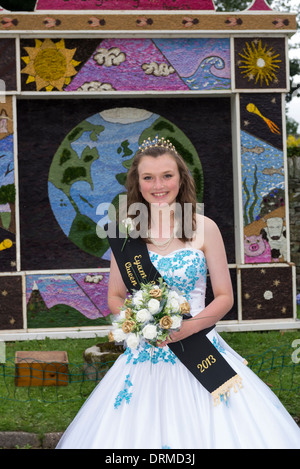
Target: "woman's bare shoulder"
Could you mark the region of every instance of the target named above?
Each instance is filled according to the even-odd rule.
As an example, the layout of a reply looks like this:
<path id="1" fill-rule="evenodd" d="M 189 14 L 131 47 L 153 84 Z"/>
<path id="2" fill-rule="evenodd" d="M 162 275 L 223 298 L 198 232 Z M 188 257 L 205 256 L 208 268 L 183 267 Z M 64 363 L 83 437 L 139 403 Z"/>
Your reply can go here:
<path id="1" fill-rule="evenodd" d="M 196 214 L 196 232 L 193 243 L 196 248 L 204 251 L 207 246 L 207 242 L 213 238 L 219 235 L 219 229 L 216 223 L 210 218 L 204 215 L 200 214 Z"/>

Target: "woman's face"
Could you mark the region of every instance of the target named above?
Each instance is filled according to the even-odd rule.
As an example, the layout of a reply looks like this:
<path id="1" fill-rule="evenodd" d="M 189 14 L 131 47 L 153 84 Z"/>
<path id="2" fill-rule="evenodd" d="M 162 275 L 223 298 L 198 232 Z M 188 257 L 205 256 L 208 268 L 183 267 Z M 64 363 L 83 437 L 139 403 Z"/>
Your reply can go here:
<path id="1" fill-rule="evenodd" d="M 141 159 L 138 167 L 139 181 L 139 189 L 144 199 L 150 204 L 166 204 L 170 205 L 176 201 L 180 186 L 180 176 L 177 163 L 173 157 L 168 153 L 155 157 L 145 155 Z"/>

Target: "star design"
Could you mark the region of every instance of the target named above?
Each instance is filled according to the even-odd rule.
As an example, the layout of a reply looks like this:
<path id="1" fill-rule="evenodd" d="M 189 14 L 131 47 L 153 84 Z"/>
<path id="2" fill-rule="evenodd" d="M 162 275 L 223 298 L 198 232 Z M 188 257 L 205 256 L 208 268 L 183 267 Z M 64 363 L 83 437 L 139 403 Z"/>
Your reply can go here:
<path id="1" fill-rule="evenodd" d="M 249 293 L 245 293 L 244 295 L 245 299 L 249 299 L 251 295 Z"/>
<path id="2" fill-rule="evenodd" d="M 278 285 L 279 287 L 280 282 L 281 284 L 280 280 L 277 279 L 273 281 L 273 285 L 277 287 Z"/>
<path id="3" fill-rule="evenodd" d="M 287 309 L 285 306 L 281 308 L 281 312 L 282 314 L 286 314 L 287 310 Z"/>
<path id="4" fill-rule="evenodd" d="M 261 304 L 257 304 L 256 308 L 259 310 L 263 307 L 262 306 Z"/>
<path id="5" fill-rule="evenodd" d="M 261 274 L 265 274 L 266 272 L 266 271 L 263 267 L 260 271 Z"/>
<path id="6" fill-rule="evenodd" d="M 4 290 L 1 292 L 2 296 L 7 296 L 8 294 L 9 293 L 5 290 Z"/>

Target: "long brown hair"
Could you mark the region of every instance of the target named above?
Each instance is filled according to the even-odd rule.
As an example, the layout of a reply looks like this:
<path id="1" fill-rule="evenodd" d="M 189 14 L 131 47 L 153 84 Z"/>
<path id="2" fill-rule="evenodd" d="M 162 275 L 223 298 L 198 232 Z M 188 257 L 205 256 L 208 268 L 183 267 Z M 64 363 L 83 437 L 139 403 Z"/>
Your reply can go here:
<path id="1" fill-rule="evenodd" d="M 184 215 L 185 206 L 183 205 L 190 202 L 192 209 L 192 230 L 195 231 L 196 225 L 196 207 L 197 203 L 195 185 L 194 180 L 186 164 L 181 156 L 177 152 L 170 148 L 167 148 L 162 145 L 159 145 L 150 147 L 145 150 L 139 150 L 136 154 L 127 175 L 126 181 L 127 197 L 127 212 L 130 205 L 138 202 L 146 205 L 149 215 L 149 204 L 143 197 L 139 189 L 139 176 L 138 169 L 141 159 L 145 156 L 150 156 L 155 158 L 169 153 L 176 161 L 180 177 L 180 188 L 177 196 L 176 201 L 181 207 L 182 215 Z M 183 241 L 189 241 L 193 238 L 186 236 L 183 224 L 184 216 L 181 218 L 182 224 L 179 231 L 180 235 L 179 238 Z M 150 223 L 150 217 L 148 217 L 148 228 Z M 144 238 L 145 242 L 149 241 L 148 238 Z"/>

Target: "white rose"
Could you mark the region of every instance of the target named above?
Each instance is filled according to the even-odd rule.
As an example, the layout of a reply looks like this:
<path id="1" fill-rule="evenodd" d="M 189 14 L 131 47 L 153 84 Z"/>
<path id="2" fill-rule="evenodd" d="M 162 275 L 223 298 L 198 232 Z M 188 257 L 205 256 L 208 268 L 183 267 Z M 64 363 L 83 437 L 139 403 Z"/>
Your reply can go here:
<path id="1" fill-rule="evenodd" d="M 179 303 L 177 299 L 173 298 L 166 304 L 170 307 L 170 308 L 172 312 L 178 312 L 179 310 Z"/>
<path id="2" fill-rule="evenodd" d="M 141 307 L 144 299 L 142 291 L 137 291 L 133 296 L 132 300 L 133 304 L 137 307 Z"/>
<path id="3" fill-rule="evenodd" d="M 182 317 L 177 316 L 173 315 L 175 316 L 171 316 L 171 318 L 173 321 L 171 328 L 172 329 L 176 329 L 180 328 L 182 321 Z"/>
<path id="4" fill-rule="evenodd" d="M 145 339 L 152 340 L 156 338 L 157 336 L 157 329 L 155 325 L 148 324 L 142 329 L 142 333 L 145 338 Z"/>
<path id="5" fill-rule="evenodd" d="M 119 316 L 118 320 L 119 319 L 121 320 L 125 319 L 125 310 L 121 310 Z"/>
<path id="6" fill-rule="evenodd" d="M 160 302 L 156 299 L 150 299 L 148 303 L 148 310 L 149 310 L 151 314 L 156 314 L 158 311 L 160 307 Z"/>
<path id="7" fill-rule="evenodd" d="M 116 342 L 120 342 L 124 341 L 127 337 L 127 336 L 123 331 L 121 328 L 117 328 L 112 331 L 113 333 L 114 338 Z"/>
<path id="8" fill-rule="evenodd" d="M 145 308 L 140 310 L 136 313 L 136 320 L 139 322 L 143 323 L 151 319 L 151 314 L 148 309 Z"/>
<path id="9" fill-rule="evenodd" d="M 138 335 L 133 333 L 129 333 L 127 337 L 126 342 L 128 347 L 134 349 L 139 345 L 140 341 L 140 340 Z"/>
<path id="10" fill-rule="evenodd" d="M 173 290 L 169 292 L 168 296 L 168 300 L 174 299 L 172 298 L 178 299 L 179 297 L 178 293 L 175 291 Z"/>

